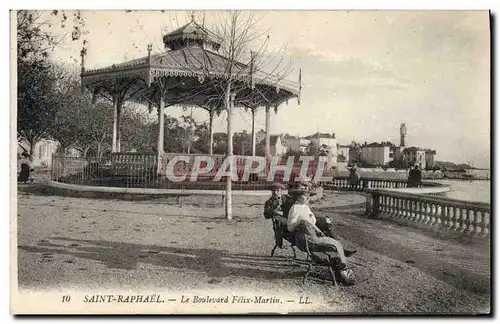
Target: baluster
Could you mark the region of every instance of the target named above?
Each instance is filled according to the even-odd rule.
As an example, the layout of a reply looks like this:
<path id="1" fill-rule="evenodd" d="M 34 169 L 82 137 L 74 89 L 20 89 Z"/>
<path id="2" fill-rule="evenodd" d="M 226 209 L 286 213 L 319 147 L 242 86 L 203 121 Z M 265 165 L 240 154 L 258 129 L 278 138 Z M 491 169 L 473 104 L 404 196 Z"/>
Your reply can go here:
<path id="1" fill-rule="evenodd" d="M 396 207 L 394 217 L 397 218 L 401 218 L 402 212 L 402 202 L 401 198 L 397 197 L 398 198 L 394 198 Z"/>
<path id="2" fill-rule="evenodd" d="M 394 198 L 392 197 L 388 197 L 389 212 L 389 216 L 392 217 L 394 217 L 395 211 Z"/>
<path id="3" fill-rule="evenodd" d="M 437 225 L 437 219 L 438 221 L 437 212 L 437 205 L 434 203 L 430 203 L 430 220 L 429 225 L 433 227 Z"/>
<path id="4" fill-rule="evenodd" d="M 444 214 L 444 206 L 442 205 L 437 205 L 436 208 L 436 222 L 434 226 L 438 228 L 439 229 L 443 226 L 444 222 L 443 216 Z"/>
<path id="5" fill-rule="evenodd" d="M 461 212 L 462 212 L 460 207 L 455 207 L 454 212 L 454 224 L 453 231 L 455 232 L 459 231 L 461 224 Z"/>
<path id="6" fill-rule="evenodd" d="M 398 197 L 393 199 L 395 200 L 395 217 L 397 218 L 401 218 L 402 214 L 402 199 Z"/>
<path id="7" fill-rule="evenodd" d="M 386 216 L 391 217 L 392 208 L 391 203 L 391 197 L 385 196 L 386 213 Z"/>
<path id="8" fill-rule="evenodd" d="M 490 230 L 490 212 L 484 211 L 482 213 L 482 220 L 481 224 L 482 230 L 481 237 L 483 237 L 483 238 L 489 235 Z"/>
<path id="9" fill-rule="evenodd" d="M 419 223 L 423 223 L 425 220 L 425 203 L 423 201 L 419 201 L 419 214 L 418 221 Z"/>
<path id="10" fill-rule="evenodd" d="M 418 201 L 416 200 L 412 200 L 411 205 L 412 214 L 411 215 L 410 221 L 415 222 L 418 214 L 417 207 Z"/>
<path id="11" fill-rule="evenodd" d="M 400 218 L 401 216 L 401 208 L 402 210 L 401 203 L 401 199 L 396 197 L 393 198 L 394 206 L 394 212 L 393 214 L 394 218 Z"/>
<path id="12" fill-rule="evenodd" d="M 446 205 L 442 205 L 441 208 L 442 212 L 440 213 L 442 214 L 441 217 L 442 222 L 441 226 L 445 228 L 449 227 L 448 226 L 448 206 Z"/>
<path id="13" fill-rule="evenodd" d="M 469 211 L 468 209 L 468 226 L 466 231 L 468 235 L 473 235 L 475 231 L 475 214 L 474 210 L 470 209 Z"/>
<path id="14" fill-rule="evenodd" d="M 423 201 L 422 203 L 421 201 L 422 211 L 422 217 L 420 222 L 424 224 L 426 224 L 428 220 L 427 204 L 428 203 Z"/>
<path id="15" fill-rule="evenodd" d="M 468 217 L 468 210 L 467 208 L 463 208 L 462 210 L 461 217 L 462 223 L 461 221 L 461 226 L 459 230 L 462 233 L 466 233 L 468 228 L 468 222 L 469 224 Z"/>
<path id="16" fill-rule="evenodd" d="M 406 211 L 405 212 L 404 219 L 407 220 L 411 218 L 412 210 L 412 200 L 410 199 L 405 199 L 405 207 Z"/>
<path id="17" fill-rule="evenodd" d="M 401 219 L 406 219 L 408 210 L 408 205 L 407 207 L 408 201 L 406 198 L 400 198 L 401 209 L 400 216 Z"/>
<path id="18" fill-rule="evenodd" d="M 449 205 L 447 206 L 448 218 L 448 224 L 447 228 L 449 231 L 453 231 L 454 230 L 455 222 L 455 216 L 456 212 L 455 207 Z"/>
<path id="19" fill-rule="evenodd" d="M 411 220 L 411 219 L 413 215 L 413 201 L 412 199 L 408 199 L 407 202 L 407 212 L 405 218 L 405 220 Z"/>
<path id="20" fill-rule="evenodd" d="M 420 200 L 416 200 L 415 203 L 415 216 L 412 220 L 412 221 L 417 222 L 421 221 L 420 220 L 421 214 L 420 208 L 421 204 L 421 201 Z"/>
<path id="21" fill-rule="evenodd" d="M 432 220 L 431 215 L 431 203 L 426 202 L 425 205 L 425 215 L 426 215 L 424 224 L 428 225 L 431 221 Z"/>
<path id="22" fill-rule="evenodd" d="M 396 212 L 396 217 L 401 219 L 403 216 L 403 210 L 404 212 L 403 203 L 403 199 L 399 198 L 396 198 L 397 209 Z"/>
<path id="23" fill-rule="evenodd" d="M 429 206 L 429 214 L 430 218 L 428 224 L 430 226 L 434 226 L 436 221 L 436 205 L 434 203 L 430 203 Z"/>
<path id="24" fill-rule="evenodd" d="M 482 220 L 482 214 L 481 210 L 476 210 L 475 212 L 473 224 L 474 229 L 472 233 L 473 236 L 480 237 L 482 230 L 481 226 Z"/>

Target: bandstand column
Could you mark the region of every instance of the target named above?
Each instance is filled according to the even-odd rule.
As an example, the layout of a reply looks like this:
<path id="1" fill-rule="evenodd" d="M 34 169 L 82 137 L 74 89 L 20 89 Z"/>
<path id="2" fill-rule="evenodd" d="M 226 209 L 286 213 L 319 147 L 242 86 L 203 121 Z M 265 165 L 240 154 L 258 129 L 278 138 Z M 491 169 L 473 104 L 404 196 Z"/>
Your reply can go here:
<path id="1" fill-rule="evenodd" d="M 158 174 L 162 173 L 163 158 L 162 160 L 162 158 L 164 154 L 164 116 L 165 102 L 164 95 L 160 94 L 159 106 L 158 111 L 158 125 L 159 129 L 158 129 L 157 152 L 157 172 Z"/>
<path id="2" fill-rule="evenodd" d="M 165 102 L 163 94 L 162 96 L 161 94 L 160 98 L 158 114 L 159 126 L 157 146 L 157 151 L 159 156 L 163 155 L 164 151 L 164 116 Z"/>
<path id="3" fill-rule="evenodd" d="M 255 125 L 255 115 L 256 109 L 251 109 L 252 115 L 252 156 L 256 156 L 256 142 Z"/>
<path id="4" fill-rule="evenodd" d="M 113 97 L 113 105 L 114 113 L 113 126 L 112 145 L 112 151 L 113 153 L 117 152 L 117 140 L 118 120 L 118 110 L 119 110 L 118 106 L 119 104 L 118 99 L 115 94 Z"/>
<path id="5" fill-rule="evenodd" d="M 268 106 L 266 106 L 265 110 L 266 114 L 265 125 L 265 145 L 266 157 L 270 157 L 271 156 L 270 143 L 270 107 Z"/>
<path id="6" fill-rule="evenodd" d="M 120 99 L 119 101 L 118 99 L 116 119 L 117 120 L 116 125 L 117 123 L 116 130 L 117 134 L 116 147 L 116 152 L 121 152 L 121 132 L 120 128 L 121 122 L 121 109 L 122 107 Z"/>

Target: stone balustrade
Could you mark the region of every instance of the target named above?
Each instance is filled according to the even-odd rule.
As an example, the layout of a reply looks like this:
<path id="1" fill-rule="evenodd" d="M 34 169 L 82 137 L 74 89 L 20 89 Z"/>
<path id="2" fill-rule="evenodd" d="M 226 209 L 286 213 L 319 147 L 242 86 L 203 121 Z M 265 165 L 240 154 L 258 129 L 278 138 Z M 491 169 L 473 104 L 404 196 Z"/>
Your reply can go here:
<path id="1" fill-rule="evenodd" d="M 490 204 L 484 203 L 464 201 L 442 197 L 438 197 L 421 194 L 414 194 L 384 190 L 375 190 L 371 192 L 372 204 L 367 204 L 368 212 L 372 218 L 385 218 L 404 221 L 407 223 L 421 224 L 434 229 L 454 232 L 477 237 L 485 237 L 489 235 L 490 231 L 490 222 L 491 208 Z"/>
<path id="2" fill-rule="evenodd" d="M 407 189 L 407 181 L 403 179 L 391 179 L 369 178 L 361 178 L 358 183 L 358 184 L 353 187 L 357 191 L 370 191 L 374 189 Z M 326 189 L 341 190 L 350 189 L 352 185 L 349 185 L 348 177 L 334 177 L 332 181 L 320 183 Z M 423 181 L 418 188 L 413 189 L 424 188 L 443 188 L 448 186 L 439 183 L 435 183 L 426 181 Z"/>

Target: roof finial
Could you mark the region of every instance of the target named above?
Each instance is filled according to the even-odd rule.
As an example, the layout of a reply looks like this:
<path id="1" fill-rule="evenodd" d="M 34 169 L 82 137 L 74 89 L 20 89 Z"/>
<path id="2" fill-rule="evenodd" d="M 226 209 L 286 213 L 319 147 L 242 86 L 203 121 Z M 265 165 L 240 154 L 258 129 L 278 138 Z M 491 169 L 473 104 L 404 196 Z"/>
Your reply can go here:
<path id="1" fill-rule="evenodd" d="M 191 21 L 194 22 L 195 22 L 195 13 L 193 10 L 191 13 Z"/>
<path id="2" fill-rule="evenodd" d="M 151 58 L 152 44 L 148 44 L 147 46 L 148 56 L 148 63 L 151 63 Z"/>

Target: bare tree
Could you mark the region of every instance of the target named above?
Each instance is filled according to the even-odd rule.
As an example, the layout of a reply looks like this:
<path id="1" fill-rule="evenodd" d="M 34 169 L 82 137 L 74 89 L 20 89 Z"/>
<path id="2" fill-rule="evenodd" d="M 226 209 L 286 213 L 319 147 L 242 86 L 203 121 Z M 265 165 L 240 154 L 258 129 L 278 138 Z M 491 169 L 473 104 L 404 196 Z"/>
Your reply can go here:
<path id="1" fill-rule="evenodd" d="M 203 89 L 211 89 L 210 95 L 205 96 L 204 103 L 210 102 L 214 106 L 223 107 L 227 114 L 227 159 L 230 168 L 226 178 L 225 209 L 225 215 L 227 219 L 232 219 L 232 179 L 233 155 L 233 140 L 232 119 L 235 106 L 248 107 L 255 110 L 257 103 L 256 98 L 266 99 L 266 94 L 258 87 L 254 87 L 254 78 L 258 77 L 260 82 L 264 81 L 276 85 L 286 77 L 291 71 L 290 65 L 283 67 L 284 50 L 280 57 L 265 54 L 269 43 L 269 36 L 266 37 L 256 51 L 251 51 L 250 47 L 256 44 L 265 33 L 259 33 L 256 29 L 257 20 L 252 12 L 230 11 L 216 14 L 210 27 L 206 29 L 207 21 L 205 12 L 197 13 L 198 19 L 201 23 L 197 31 L 201 36 L 201 40 L 213 44 L 211 49 L 219 52 L 214 55 L 209 55 L 210 49 L 203 48 L 201 55 L 199 47 L 187 47 L 190 65 L 180 61 L 178 63 L 193 71 L 205 85 Z M 193 23 L 195 18 L 193 13 Z"/>

